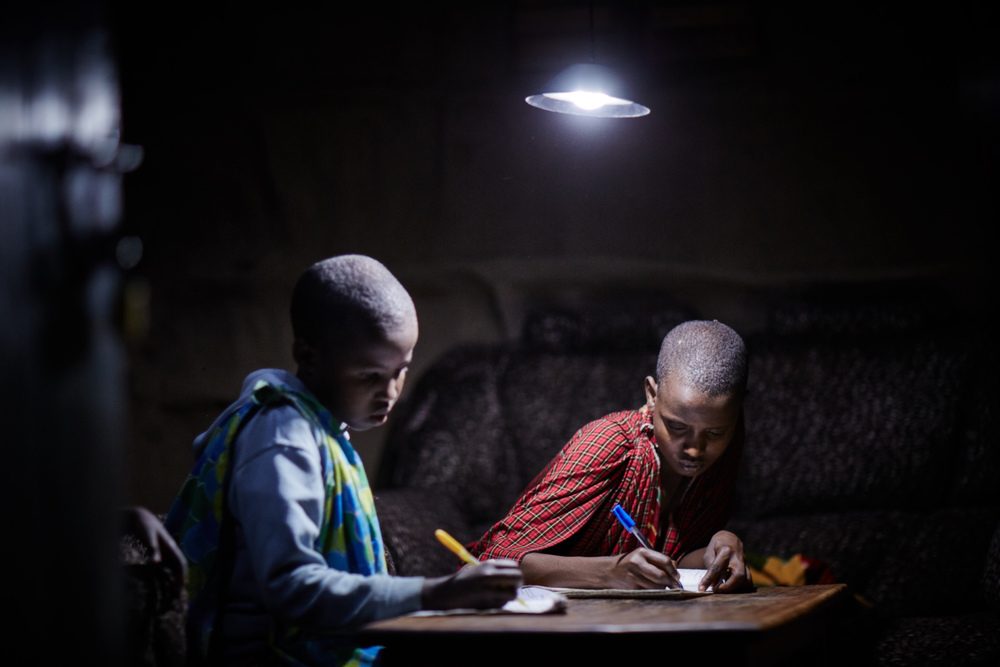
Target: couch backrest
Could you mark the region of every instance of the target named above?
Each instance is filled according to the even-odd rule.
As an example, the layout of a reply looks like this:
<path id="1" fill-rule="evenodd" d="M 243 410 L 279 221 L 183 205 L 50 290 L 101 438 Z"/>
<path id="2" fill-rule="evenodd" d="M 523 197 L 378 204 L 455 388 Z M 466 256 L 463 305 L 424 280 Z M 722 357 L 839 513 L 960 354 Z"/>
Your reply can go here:
<path id="1" fill-rule="evenodd" d="M 792 302 L 776 305 L 768 331 L 748 338 L 752 362 L 746 403 L 747 447 L 740 482 L 738 515 L 749 517 L 862 509 L 929 510 L 951 506 L 1000 504 L 1000 450 L 997 446 L 996 412 L 996 355 L 982 336 L 954 324 L 955 320 L 933 318 L 918 304 L 900 304 L 882 309 L 860 308 L 852 304 Z"/>
<path id="2" fill-rule="evenodd" d="M 1000 516 L 1000 447 L 996 416 L 998 401 L 997 354 L 986 332 L 958 324 L 960 320 L 927 304 L 899 302 L 878 309 L 848 302 L 820 301 L 776 303 L 767 330 L 748 338 L 752 361 L 746 409 L 747 445 L 738 491 L 738 505 L 733 527 L 752 551 L 788 557 L 798 552 L 827 561 L 836 576 L 888 614 L 965 613 L 997 600 L 988 564 L 996 560 L 996 546 L 989 543 Z"/>

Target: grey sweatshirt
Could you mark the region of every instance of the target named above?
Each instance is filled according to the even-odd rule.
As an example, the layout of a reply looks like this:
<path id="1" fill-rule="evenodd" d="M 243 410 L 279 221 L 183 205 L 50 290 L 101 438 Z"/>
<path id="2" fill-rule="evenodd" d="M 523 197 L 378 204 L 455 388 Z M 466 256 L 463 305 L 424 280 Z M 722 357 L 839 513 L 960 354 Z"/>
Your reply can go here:
<path id="1" fill-rule="evenodd" d="M 235 444 L 234 465 L 228 497 L 229 508 L 236 522 L 237 553 L 222 632 L 230 655 L 258 649 L 267 642 L 274 616 L 285 619 L 300 627 L 319 629 L 344 629 L 370 621 L 419 610 L 423 577 L 364 576 L 331 569 L 314 546 L 319 533 L 325 497 L 319 450 L 308 421 L 289 405 L 263 410 L 246 423 Z M 251 373 L 243 383 L 240 398 L 215 421 L 219 424 L 248 399 L 256 382 L 261 379 L 286 384 L 296 391 L 310 393 L 296 376 L 282 370 L 266 369 Z M 211 428 L 194 440 L 196 458 L 207 444 Z"/>

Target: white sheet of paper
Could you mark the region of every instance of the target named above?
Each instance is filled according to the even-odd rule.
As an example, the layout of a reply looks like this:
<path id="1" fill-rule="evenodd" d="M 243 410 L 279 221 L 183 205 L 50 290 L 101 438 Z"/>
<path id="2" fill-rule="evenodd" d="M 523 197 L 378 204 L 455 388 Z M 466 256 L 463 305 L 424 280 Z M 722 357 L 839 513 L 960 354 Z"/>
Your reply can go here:
<path id="1" fill-rule="evenodd" d="M 518 590 L 517 597 L 504 605 L 502 610 L 513 613 L 534 613 L 538 614 L 558 612 L 564 610 L 567 604 L 567 599 L 561 594 L 545 588 L 534 586 L 524 586 Z"/>
<path id="2" fill-rule="evenodd" d="M 706 575 L 707 569 L 699 569 L 679 568 L 678 571 L 681 585 L 684 590 L 697 591 L 702 578 Z M 710 587 L 706 590 L 711 591 L 713 587 Z"/>
<path id="3" fill-rule="evenodd" d="M 560 593 L 543 587 L 531 586 L 525 586 L 518 589 L 517 597 L 498 609 L 477 610 L 473 609 L 423 610 L 412 613 L 408 616 L 470 615 L 468 614 L 481 615 L 514 613 L 517 614 L 534 614 L 557 613 L 565 611 L 567 604 L 567 598 Z"/>

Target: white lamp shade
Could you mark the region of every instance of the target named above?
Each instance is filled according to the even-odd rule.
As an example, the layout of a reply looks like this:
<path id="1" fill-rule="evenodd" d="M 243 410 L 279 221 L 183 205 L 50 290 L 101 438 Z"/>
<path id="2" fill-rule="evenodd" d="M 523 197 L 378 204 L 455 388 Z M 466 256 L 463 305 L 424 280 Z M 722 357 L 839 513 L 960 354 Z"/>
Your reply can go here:
<path id="1" fill-rule="evenodd" d="M 570 66 L 546 84 L 541 91 L 526 98 L 527 103 L 538 108 L 559 113 L 599 117 L 615 117 L 619 118 L 644 116 L 650 113 L 650 109 L 633 101 L 622 79 L 610 68 L 590 63 L 581 63 Z"/>

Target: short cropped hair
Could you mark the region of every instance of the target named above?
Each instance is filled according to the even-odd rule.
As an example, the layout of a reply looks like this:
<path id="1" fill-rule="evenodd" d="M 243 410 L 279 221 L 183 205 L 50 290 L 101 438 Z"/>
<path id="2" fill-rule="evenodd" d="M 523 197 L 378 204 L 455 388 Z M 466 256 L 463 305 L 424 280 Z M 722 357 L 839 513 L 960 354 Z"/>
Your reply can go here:
<path id="1" fill-rule="evenodd" d="M 688 321 L 673 328 L 662 341 L 657 364 L 657 382 L 660 386 L 669 376 L 677 376 L 710 396 L 725 396 L 743 392 L 746 386 L 748 361 L 746 348 L 743 339 L 731 328 L 717 321 Z"/>
<path id="2" fill-rule="evenodd" d="M 361 333 L 367 335 L 384 335 L 395 330 L 417 315 L 410 294 L 383 264 L 372 258 L 362 255 L 340 255 L 315 263 L 302 274 L 294 287 L 291 302 L 291 320 L 294 336 L 312 344 L 329 339 L 338 340 Z"/>

